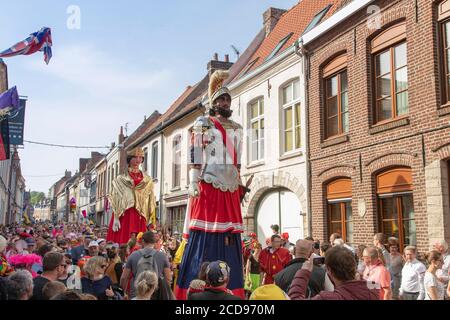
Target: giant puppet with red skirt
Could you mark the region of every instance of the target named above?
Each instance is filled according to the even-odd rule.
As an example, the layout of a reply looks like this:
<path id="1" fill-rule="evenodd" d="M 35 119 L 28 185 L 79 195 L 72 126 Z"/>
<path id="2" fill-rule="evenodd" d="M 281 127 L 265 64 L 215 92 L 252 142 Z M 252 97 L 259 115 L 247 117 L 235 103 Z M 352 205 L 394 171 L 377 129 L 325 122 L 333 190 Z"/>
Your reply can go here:
<path id="1" fill-rule="evenodd" d="M 241 125 L 231 120 L 231 95 L 229 89 L 222 84 L 228 76 L 228 71 L 218 70 L 211 76 L 209 86 L 209 104 L 208 115 L 197 118 L 194 124 L 191 137 L 189 178 L 190 178 L 188 205 L 183 236 L 187 244 L 185 245 L 175 289 L 175 295 L 178 300 L 185 300 L 191 280 L 196 279 L 202 263 L 206 261 L 210 262 L 218 260 L 224 261 L 229 265 L 231 272 L 227 288 L 234 294 L 244 298 L 243 263 L 241 234 L 244 230 L 241 209 L 241 200 L 249 189 L 241 184 L 240 171 L 240 153 L 243 133 Z"/>
<path id="2" fill-rule="evenodd" d="M 107 236 L 107 241 L 111 241 L 121 244 L 127 243 L 133 233 L 136 235 L 140 232 L 147 232 L 147 227 L 151 222 L 154 226 L 156 222 L 156 205 L 152 179 L 138 168 L 144 159 L 144 151 L 140 148 L 136 148 L 127 154 L 128 169 L 126 173 L 118 176 L 113 181 L 109 199 L 113 213 L 111 219 Z"/>

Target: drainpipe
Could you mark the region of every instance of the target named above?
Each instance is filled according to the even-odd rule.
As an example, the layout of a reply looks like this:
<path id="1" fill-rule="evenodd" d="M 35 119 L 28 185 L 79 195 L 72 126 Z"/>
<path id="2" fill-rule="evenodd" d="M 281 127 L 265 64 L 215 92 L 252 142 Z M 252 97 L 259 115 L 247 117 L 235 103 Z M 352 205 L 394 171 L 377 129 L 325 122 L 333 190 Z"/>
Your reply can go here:
<path id="1" fill-rule="evenodd" d="M 303 73 L 305 102 L 305 125 L 306 139 L 305 150 L 306 162 L 307 184 L 307 209 L 308 231 L 308 235 L 312 237 L 312 202 L 311 198 L 312 186 L 312 179 L 309 144 L 310 146 L 309 125 L 309 98 L 308 94 L 309 90 L 308 72 L 309 74 L 308 63 L 308 53 L 303 44 L 303 40 L 302 37 L 296 45 L 295 52 L 302 60 Z"/>
<path id="2" fill-rule="evenodd" d="M 161 149 L 160 174 L 159 181 L 160 179 L 160 185 L 159 206 L 159 214 L 160 224 L 163 225 L 163 213 L 165 210 L 165 208 L 163 204 L 163 186 L 164 178 L 163 180 L 164 174 L 164 135 L 162 129 L 160 132 L 160 141 L 161 141 L 160 145 Z M 166 217 L 164 217 L 164 224 L 166 221 Z"/>

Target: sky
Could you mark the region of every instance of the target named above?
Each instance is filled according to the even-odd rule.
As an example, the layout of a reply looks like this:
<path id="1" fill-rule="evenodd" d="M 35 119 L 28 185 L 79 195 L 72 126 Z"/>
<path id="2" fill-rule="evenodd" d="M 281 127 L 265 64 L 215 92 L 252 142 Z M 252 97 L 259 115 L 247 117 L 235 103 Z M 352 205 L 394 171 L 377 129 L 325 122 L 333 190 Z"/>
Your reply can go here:
<path id="1" fill-rule="evenodd" d="M 117 142 L 120 126 L 128 125 L 128 136 L 155 110 L 163 113 L 188 85 L 193 85 L 205 76 L 207 63 L 217 51 L 221 60 L 228 53 L 232 62 L 237 59 L 230 45 L 237 47 L 242 53 L 263 26 L 262 14 L 269 7 L 289 9 L 299 0 L 190 0 L 148 0 L 144 1 L 66 0 L 17 0 L 12 1 L 2 1 L 0 13 L 0 51 L 6 49 L 44 26 L 52 28 L 53 56 L 48 66 L 44 63 L 42 51 L 29 56 L 20 56 L 3 59 L 8 67 L 9 88 L 16 85 L 20 95 L 29 97 L 26 108 L 24 135 L 25 140 L 67 145 L 96 146 L 108 146 L 113 142 Z M 40 146 L 25 142 L 23 148 L 18 151 L 27 190 L 46 192 L 68 170 L 74 173 L 78 168 L 79 158 L 88 158 L 92 150 L 107 153 L 109 149 L 75 149 Z"/>

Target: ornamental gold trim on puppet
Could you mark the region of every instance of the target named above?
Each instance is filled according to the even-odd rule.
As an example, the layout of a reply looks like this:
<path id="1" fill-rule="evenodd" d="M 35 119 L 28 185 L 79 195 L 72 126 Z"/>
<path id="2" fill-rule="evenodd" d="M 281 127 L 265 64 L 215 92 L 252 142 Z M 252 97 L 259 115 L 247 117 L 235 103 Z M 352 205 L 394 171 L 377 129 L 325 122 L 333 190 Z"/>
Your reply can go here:
<path id="1" fill-rule="evenodd" d="M 140 157 L 144 158 L 145 157 L 144 154 L 145 156 L 143 149 L 139 147 L 135 148 L 127 153 L 127 156 L 136 157 Z"/>

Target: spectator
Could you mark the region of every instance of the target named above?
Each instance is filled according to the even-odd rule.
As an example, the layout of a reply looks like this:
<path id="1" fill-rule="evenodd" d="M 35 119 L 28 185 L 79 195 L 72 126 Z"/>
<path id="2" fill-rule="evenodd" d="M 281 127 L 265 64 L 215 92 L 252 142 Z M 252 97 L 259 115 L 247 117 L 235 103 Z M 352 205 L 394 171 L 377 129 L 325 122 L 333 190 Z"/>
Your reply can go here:
<path id="1" fill-rule="evenodd" d="M 324 257 L 328 249 L 330 249 L 332 247 L 330 243 L 328 242 L 323 242 L 320 246 L 320 256 Z"/>
<path id="2" fill-rule="evenodd" d="M 439 281 L 438 284 L 446 291 L 449 281 L 450 256 L 448 252 L 448 245 L 446 241 L 442 240 L 435 243 L 434 247 L 437 251 L 441 253 L 444 261 L 442 268 L 437 270 L 436 275 Z"/>
<path id="3" fill-rule="evenodd" d="M 322 291 L 311 299 L 315 300 L 379 300 L 379 291 L 369 287 L 366 281 L 362 280 L 355 280 L 356 268 L 356 262 L 352 253 L 348 250 L 340 246 L 336 246 L 328 250 L 325 257 L 325 264 L 328 276 L 334 285 L 334 291 L 330 292 L 326 291 Z M 302 268 L 297 271 L 288 294 L 292 300 L 304 300 L 306 296 L 307 287 L 313 268 L 313 262 L 309 259 L 303 263 Z"/>
<path id="4" fill-rule="evenodd" d="M 290 300 L 289 296 L 275 284 L 268 284 L 270 285 L 265 285 L 257 288 L 251 295 L 249 300 Z"/>
<path id="5" fill-rule="evenodd" d="M 390 265 L 390 255 L 384 244 L 385 242 L 385 235 L 382 233 L 376 233 L 373 238 L 373 242 L 374 246 L 380 249 L 381 249 L 384 259 L 384 261 L 385 267 L 389 269 Z"/>
<path id="6" fill-rule="evenodd" d="M 224 262 L 219 260 L 210 263 L 207 268 L 206 273 L 207 281 L 208 285 L 203 292 L 193 293 L 190 296 L 190 300 L 241 300 L 239 296 L 234 296 L 227 288 L 229 280 L 230 270 L 229 266 Z"/>
<path id="7" fill-rule="evenodd" d="M 77 265 L 79 260 L 84 256 L 89 256 L 89 250 L 88 248 L 90 243 L 92 239 L 90 236 L 84 236 L 79 239 L 81 244 L 78 246 L 71 249 L 71 253 L 74 266 L 75 265 Z"/>
<path id="8" fill-rule="evenodd" d="M 278 235 L 280 230 L 280 229 L 279 225 L 275 224 L 273 225 L 270 226 L 270 227 L 273 233 L 273 235 Z"/>
<path id="9" fill-rule="evenodd" d="M 6 283 L 8 300 L 29 300 L 33 294 L 33 280 L 30 272 L 25 270 L 17 271 L 9 276 Z"/>
<path id="10" fill-rule="evenodd" d="M 43 288 L 48 282 L 52 281 L 56 281 L 63 276 L 66 271 L 67 265 L 65 262 L 63 254 L 56 252 L 49 252 L 44 255 L 43 261 L 43 270 L 42 274 L 34 279 L 33 282 L 34 286 L 33 291 L 33 300 L 43 300 L 45 299 L 42 292 Z"/>
<path id="11" fill-rule="evenodd" d="M 189 298 L 192 293 L 203 292 L 207 284 L 206 283 L 207 278 L 206 275 L 206 271 L 208 266 L 210 262 L 206 261 L 201 264 L 201 265 L 199 273 L 197 279 L 193 279 L 191 282 L 187 292 L 187 297 L 189 301 Z"/>
<path id="12" fill-rule="evenodd" d="M 44 300 L 51 300 L 51 298 L 67 290 L 66 286 L 61 282 L 59 281 L 50 281 L 43 287 L 42 294 L 43 294 Z"/>
<path id="13" fill-rule="evenodd" d="M 255 243 L 251 246 L 253 246 L 253 251 L 248 258 L 245 270 L 246 274 L 246 281 L 250 281 L 250 290 L 248 291 L 252 292 L 257 288 L 258 288 L 261 282 L 260 275 L 260 265 L 259 260 L 260 254 L 262 250 L 262 247 L 260 243 Z"/>
<path id="14" fill-rule="evenodd" d="M 380 258 L 381 254 L 376 247 L 368 246 L 363 252 L 363 258 L 365 262 L 366 266 L 363 276 L 364 279 L 371 282 L 380 290 L 380 300 L 391 300 L 392 296 L 392 293 L 390 285 L 391 280 L 389 272 L 382 262 Z"/>
<path id="15" fill-rule="evenodd" d="M 89 256 L 93 257 L 95 256 L 99 256 L 100 254 L 99 249 L 99 245 L 97 241 L 93 240 L 89 243 L 88 249 L 89 255 Z"/>
<path id="16" fill-rule="evenodd" d="M 424 285 L 426 294 L 425 296 L 425 300 L 444 300 L 445 294 L 445 288 L 439 284 L 439 281 L 436 275 L 436 271 L 442 268 L 444 261 L 441 253 L 436 250 L 432 250 L 426 256 L 429 266 L 425 274 L 424 279 Z"/>
<path id="17" fill-rule="evenodd" d="M 389 270 L 391 277 L 391 281 L 392 295 L 393 299 L 398 299 L 399 295 L 399 291 L 401 283 L 401 274 L 403 266 L 403 259 L 399 251 L 398 240 L 392 237 L 388 239 L 390 255 L 390 260 L 391 264 L 390 265 Z"/>
<path id="18" fill-rule="evenodd" d="M 27 251 L 30 253 L 34 253 L 36 249 L 36 241 L 31 237 L 29 237 L 25 239 L 25 241 L 27 244 Z"/>
<path id="19" fill-rule="evenodd" d="M 82 293 L 86 293 L 91 294 L 95 296 L 100 300 L 107 300 L 114 297 L 115 295 L 112 289 L 112 283 L 111 279 L 107 276 L 105 276 L 105 270 L 107 266 L 106 258 L 99 256 L 94 256 L 87 261 L 84 267 L 84 269 L 86 276 L 81 279 L 82 289 Z"/>
<path id="20" fill-rule="evenodd" d="M 295 245 L 289 241 L 289 233 L 285 232 L 283 233 L 282 234 L 282 241 L 281 246 L 289 251 L 291 255 L 294 255 L 294 251 Z"/>
<path id="21" fill-rule="evenodd" d="M 299 240 L 296 242 L 295 253 L 295 258 L 287 264 L 283 270 L 276 274 L 274 278 L 275 284 L 285 292 L 288 293 L 292 282 L 297 272 L 302 266 L 305 261 L 309 259 L 313 251 L 313 249 L 310 241 L 304 240 Z M 306 297 L 309 298 L 313 297 L 325 289 L 325 270 L 321 267 L 314 265 L 312 271 L 310 278 L 308 282 Z"/>
<path id="22" fill-rule="evenodd" d="M 145 271 L 140 273 L 135 282 L 136 293 L 136 297 L 131 300 L 151 300 L 152 296 L 158 285 L 158 277 L 156 273 L 152 271 Z"/>
<path id="23" fill-rule="evenodd" d="M 128 246 L 127 244 L 123 244 L 119 246 L 118 256 L 120 257 L 122 263 L 125 264 L 127 261 L 128 256 L 130 255 L 130 251 Z"/>
<path id="24" fill-rule="evenodd" d="M 330 239 L 329 240 L 332 246 L 334 246 L 334 241 L 337 239 L 342 239 L 341 235 L 338 233 L 333 233 L 330 235 Z"/>
<path id="25" fill-rule="evenodd" d="M 118 245 L 119 244 L 109 244 L 105 247 L 107 258 L 107 263 L 108 265 L 105 273 L 111 280 L 113 284 L 113 285 L 118 286 L 120 285 L 120 279 L 122 274 L 123 266 L 125 264 L 122 263 L 120 258 L 117 253 Z"/>
<path id="26" fill-rule="evenodd" d="M 357 271 L 361 280 L 363 277 L 364 271 L 366 267 L 365 262 L 364 264 L 363 254 L 364 250 L 367 246 L 362 244 L 357 247 L 357 253 L 356 255 L 358 260 L 357 263 Z"/>
<path id="27" fill-rule="evenodd" d="M 292 259 L 292 257 L 287 249 L 281 247 L 281 236 L 274 234 L 271 238 L 271 247 L 265 248 L 261 253 L 259 258 L 261 273 L 261 284 L 272 284 L 274 280 L 273 281 L 273 277 L 287 265 Z"/>
<path id="28" fill-rule="evenodd" d="M 121 277 L 120 282 L 122 288 L 126 292 L 128 282 L 131 277 L 136 277 L 137 279 L 138 264 L 141 258 L 145 256 L 153 255 L 154 263 L 156 264 L 156 268 L 158 272 L 158 276 L 161 280 L 164 279 L 167 283 L 171 283 L 171 275 L 170 264 L 166 255 L 160 252 L 155 250 L 154 247 L 156 240 L 154 233 L 152 231 L 148 231 L 143 234 L 142 238 L 144 247 L 134 252 L 129 256 Z M 131 282 L 130 298 L 134 298 L 135 294 L 134 281 Z M 163 290 L 162 285 L 159 280 L 158 286 L 159 290 Z"/>
<path id="29" fill-rule="evenodd" d="M 424 278 L 426 271 L 425 265 L 416 259 L 416 248 L 413 246 L 407 246 L 404 250 L 405 263 L 402 270 L 401 277 L 401 283 L 399 293 L 399 298 L 405 300 L 423 300 L 425 296 L 424 283 Z"/>

